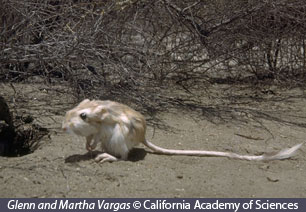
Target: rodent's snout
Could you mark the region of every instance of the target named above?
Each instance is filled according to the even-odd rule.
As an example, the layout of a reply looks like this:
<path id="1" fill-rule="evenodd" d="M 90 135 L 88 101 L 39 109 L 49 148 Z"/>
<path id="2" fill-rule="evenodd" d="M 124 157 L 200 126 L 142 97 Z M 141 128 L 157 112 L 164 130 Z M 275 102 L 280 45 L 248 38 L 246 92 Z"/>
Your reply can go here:
<path id="1" fill-rule="evenodd" d="M 73 133 L 73 124 L 71 123 L 66 123 L 66 122 L 62 124 L 62 128 L 63 132 L 68 133 L 68 134 Z"/>
<path id="2" fill-rule="evenodd" d="M 68 124 L 62 123 L 62 129 L 65 133 L 66 132 L 70 129 L 69 128 L 67 125 Z"/>

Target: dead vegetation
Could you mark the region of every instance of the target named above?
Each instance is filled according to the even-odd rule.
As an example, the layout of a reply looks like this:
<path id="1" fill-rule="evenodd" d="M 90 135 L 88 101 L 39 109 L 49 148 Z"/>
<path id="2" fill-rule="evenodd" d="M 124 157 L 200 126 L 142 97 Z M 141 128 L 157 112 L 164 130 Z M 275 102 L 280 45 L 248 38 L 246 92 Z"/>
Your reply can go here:
<path id="1" fill-rule="evenodd" d="M 1 14 L 1 38 L 0 42 L 1 80 L 19 81 L 34 75 L 44 76 L 48 82 L 53 82 L 53 78 L 69 81 L 75 90 L 87 94 L 89 87 L 98 87 L 117 86 L 126 89 L 165 85 L 171 83 L 185 84 L 189 82 L 188 86 L 198 81 L 205 82 L 213 82 L 219 78 L 226 79 L 230 77 L 236 80 L 251 77 L 257 80 L 269 79 L 282 82 L 289 80 L 297 85 L 305 74 L 305 34 L 306 8 L 304 2 L 300 0 L 290 1 L 286 0 L 276 1 L 253 1 L 237 0 L 229 2 L 224 0 L 212 1 L 185 1 L 165 0 L 157 1 L 135 0 L 121 0 L 109 1 L 81 0 L 56 1 L 52 0 L 33 1 L 2 0 L 0 8 Z"/>

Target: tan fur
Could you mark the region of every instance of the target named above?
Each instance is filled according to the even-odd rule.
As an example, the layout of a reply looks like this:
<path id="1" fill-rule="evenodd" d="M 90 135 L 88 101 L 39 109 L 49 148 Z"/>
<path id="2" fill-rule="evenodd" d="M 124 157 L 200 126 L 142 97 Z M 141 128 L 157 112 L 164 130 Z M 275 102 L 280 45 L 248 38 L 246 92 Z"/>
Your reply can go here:
<path id="1" fill-rule="evenodd" d="M 86 149 L 90 151 L 94 150 L 99 142 L 104 153 L 100 154 L 96 157 L 96 161 L 104 162 L 107 161 L 116 161 L 120 159 L 126 160 L 129 152 L 132 148 L 140 143 L 142 143 L 155 152 L 158 153 L 170 155 L 182 155 L 205 156 L 217 156 L 248 160 L 278 160 L 292 157 L 303 144 L 299 144 L 291 148 L 282 150 L 280 152 L 273 154 L 266 154 L 257 156 L 241 155 L 229 152 L 225 152 L 198 150 L 178 150 L 161 148 L 153 144 L 145 139 L 146 127 L 145 117 L 138 112 L 127 106 L 113 101 L 102 101 L 85 99 L 77 106 L 66 113 L 62 127 L 64 131 L 75 133 L 77 135 L 86 137 Z"/>

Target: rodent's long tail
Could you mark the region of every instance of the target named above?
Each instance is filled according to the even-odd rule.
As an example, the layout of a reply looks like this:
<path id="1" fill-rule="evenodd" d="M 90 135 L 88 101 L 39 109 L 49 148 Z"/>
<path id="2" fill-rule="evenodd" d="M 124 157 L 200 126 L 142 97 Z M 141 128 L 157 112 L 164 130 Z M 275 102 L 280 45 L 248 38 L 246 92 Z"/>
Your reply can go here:
<path id="1" fill-rule="evenodd" d="M 259 161 L 270 160 L 280 160 L 292 157 L 303 144 L 303 143 L 298 144 L 290 148 L 281 150 L 281 151 L 274 153 L 265 154 L 256 156 L 248 155 L 240 155 L 235 153 L 227 152 L 214 151 L 196 150 L 181 150 L 167 149 L 157 146 L 149 141 L 146 140 L 142 143 L 146 146 L 152 150 L 157 153 L 168 155 L 176 155 L 197 156 L 210 156 L 225 157 L 244 160 L 255 160 Z"/>

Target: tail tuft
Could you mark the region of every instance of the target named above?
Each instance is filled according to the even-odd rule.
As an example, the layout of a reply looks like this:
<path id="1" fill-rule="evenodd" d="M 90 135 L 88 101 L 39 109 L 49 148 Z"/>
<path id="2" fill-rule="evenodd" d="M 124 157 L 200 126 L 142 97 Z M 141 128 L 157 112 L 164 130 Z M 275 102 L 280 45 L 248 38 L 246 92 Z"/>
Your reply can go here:
<path id="1" fill-rule="evenodd" d="M 289 158 L 295 155 L 297 151 L 303 144 L 304 143 L 299 143 L 301 144 L 298 144 L 290 148 L 284 149 L 275 154 L 271 155 L 265 154 L 262 160 L 280 160 Z"/>

